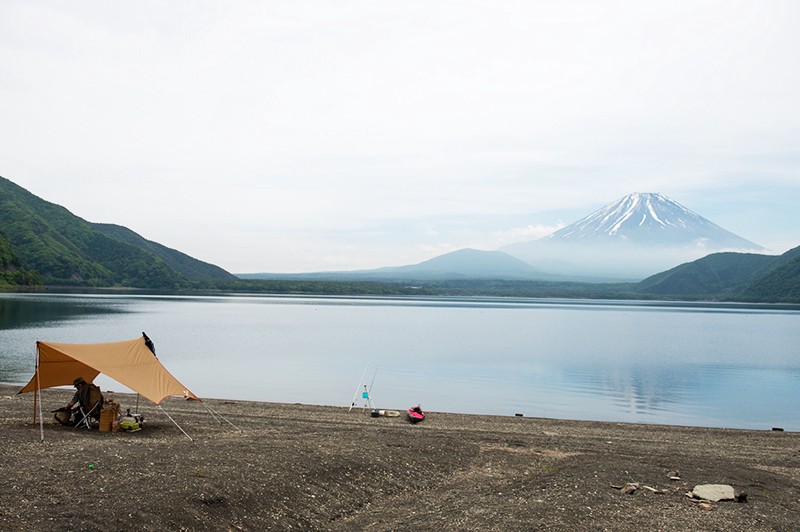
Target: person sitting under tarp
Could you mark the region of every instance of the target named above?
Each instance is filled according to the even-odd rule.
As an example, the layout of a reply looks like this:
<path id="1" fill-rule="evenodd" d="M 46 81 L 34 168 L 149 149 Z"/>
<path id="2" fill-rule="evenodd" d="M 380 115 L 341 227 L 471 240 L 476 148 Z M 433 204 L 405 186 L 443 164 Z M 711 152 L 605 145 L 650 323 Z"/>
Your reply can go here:
<path id="1" fill-rule="evenodd" d="M 103 402 L 103 397 L 99 387 L 91 383 L 87 383 L 81 376 L 72 381 L 76 391 L 71 401 L 64 407 L 55 412 L 65 412 L 71 415 L 68 420 L 64 420 L 65 415 L 60 418 L 57 413 L 56 420 L 63 424 L 76 425 L 83 423 L 91 419 L 99 421 L 101 411 Z M 88 422 L 85 426 L 89 426 Z"/>

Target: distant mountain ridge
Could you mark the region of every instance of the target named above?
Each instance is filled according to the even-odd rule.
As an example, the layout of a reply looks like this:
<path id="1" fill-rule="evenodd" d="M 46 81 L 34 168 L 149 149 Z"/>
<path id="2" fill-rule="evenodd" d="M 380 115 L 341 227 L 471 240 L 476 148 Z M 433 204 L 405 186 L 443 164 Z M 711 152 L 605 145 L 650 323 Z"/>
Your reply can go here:
<path id="1" fill-rule="evenodd" d="M 149 288 L 178 288 L 236 279 L 233 275 L 218 267 L 203 262 L 177 251 L 147 240 L 126 228 L 105 224 L 94 224 L 76 216 L 63 207 L 48 202 L 0 176 L 0 229 L 21 265 L 40 274 L 46 284 L 54 285 L 91 286 L 119 286 Z"/>
<path id="2" fill-rule="evenodd" d="M 0 177 L 0 289 L 7 290 L 29 286 L 133 287 L 160 289 L 214 289 L 280 293 L 412 295 L 484 295 L 501 296 L 711 300 L 800 303 L 800 246 L 779 256 L 729 252 L 716 253 L 667 269 L 636 283 L 598 283 L 576 282 L 575 276 L 548 273 L 502 251 L 459 250 L 413 265 L 352 272 L 325 272 L 306 274 L 254 274 L 237 277 L 220 268 L 148 240 L 128 229 L 117 225 L 90 223 Z"/>
<path id="3" fill-rule="evenodd" d="M 494 279 L 525 280 L 564 280 L 560 275 L 542 272 L 521 260 L 499 251 L 490 251 L 465 248 L 441 255 L 417 264 L 364 270 L 333 272 L 321 272 L 290 274 L 268 273 L 238 274 L 242 279 L 299 279 L 322 280 L 410 281 L 467 280 Z"/>
<path id="4" fill-rule="evenodd" d="M 421 271 L 414 268 L 401 269 L 402 274 L 392 271 L 380 273 L 382 269 L 350 272 L 321 272 L 309 274 L 242 274 L 241 278 L 256 280 L 379 281 L 416 285 L 430 295 L 491 295 L 497 296 L 644 299 L 661 299 L 750 302 L 755 303 L 800 303 L 800 246 L 779 256 L 730 252 L 716 253 L 651 276 L 639 282 L 616 283 L 578 282 L 554 279 L 544 280 L 493 276 L 483 277 L 468 274 L 461 268 L 461 277 L 451 274 L 465 257 L 491 261 L 503 255 L 498 252 L 483 252 L 476 250 L 459 250 L 419 264 Z M 441 268 L 447 275 L 438 275 L 431 273 Z"/>
<path id="5" fill-rule="evenodd" d="M 467 248 L 447 253 L 417 264 L 397 267 L 386 267 L 372 270 L 372 274 L 393 277 L 407 277 L 415 279 L 427 278 L 450 279 L 468 278 L 475 279 L 497 278 L 514 279 L 526 279 L 541 278 L 544 274 L 523 261 L 504 253 L 496 251 L 487 251 Z"/>

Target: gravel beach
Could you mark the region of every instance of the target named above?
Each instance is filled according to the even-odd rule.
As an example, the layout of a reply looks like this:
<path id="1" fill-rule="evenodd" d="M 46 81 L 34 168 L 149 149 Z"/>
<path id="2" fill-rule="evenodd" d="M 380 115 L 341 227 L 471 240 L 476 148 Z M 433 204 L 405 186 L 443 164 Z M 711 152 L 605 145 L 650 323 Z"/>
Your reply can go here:
<path id="1" fill-rule="evenodd" d="M 769 430 L 757 431 L 553 420 L 514 416 L 483 416 L 430 412 L 424 422 L 412 425 L 403 417 L 370 417 L 366 411 L 339 407 L 218 400 L 199 402 L 170 398 L 163 403 L 163 411 L 143 400 L 140 407 L 146 422 L 139 432 L 104 433 L 53 425 L 50 411 L 68 402 L 72 391 L 60 389 L 43 391 L 44 442 L 33 420 L 33 394 L 16 395 L 17 387 L 0 385 L 2 457 L 0 501 L 0 530 L 496 530 L 573 529 L 610 530 L 797 530 L 800 513 L 800 439 L 799 434 Z M 698 484 L 727 484 L 746 496 L 746 502 L 725 501 L 706 503 L 686 496 Z M 135 407 L 135 396 L 104 392 L 127 408 Z M 187 432 L 191 440 L 170 421 L 165 411 Z M 216 421 L 209 409 L 228 420 Z"/>

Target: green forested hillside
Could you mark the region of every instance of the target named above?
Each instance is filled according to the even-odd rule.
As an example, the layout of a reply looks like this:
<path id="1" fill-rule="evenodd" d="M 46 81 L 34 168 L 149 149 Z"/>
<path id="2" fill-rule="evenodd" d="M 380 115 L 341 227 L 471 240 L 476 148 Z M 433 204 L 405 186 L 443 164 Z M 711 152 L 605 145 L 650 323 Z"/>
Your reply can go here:
<path id="1" fill-rule="evenodd" d="M 24 268 L 37 271 L 48 285 L 97 286 L 118 286 L 152 288 L 180 288 L 196 286 L 213 278 L 228 280 L 236 278 L 222 269 L 207 269 L 203 263 L 193 264 L 194 259 L 164 247 L 148 242 L 132 232 L 112 229 L 107 226 L 97 226 L 70 213 L 67 209 L 43 200 L 0 176 L 0 230 L 4 233 L 12 251 Z M 119 235 L 126 232 L 125 238 Z"/>
<path id="2" fill-rule="evenodd" d="M 238 279 L 233 275 L 217 266 L 195 259 L 183 253 L 154 242 L 149 241 L 127 228 L 117 225 L 93 223 L 92 225 L 95 229 L 112 238 L 127 243 L 143 250 L 147 250 L 160 257 L 166 265 L 190 279 L 201 281 L 229 281 Z"/>
<path id="3" fill-rule="evenodd" d="M 0 234 L 0 270 L 4 271 L 19 267 L 19 262 L 5 236 L 1 231 Z"/>
<path id="4" fill-rule="evenodd" d="M 769 302 L 800 302 L 800 247 L 793 249 L 781 256 L 765 275 L 754 281 L 741 292 L 741 299 L 746 301 Z"/>
<path id="5" fill-rule="evenodd" d="M 43 283 L 42 278 L 35 272 L 29 271 L 23 268 L 19 259 L 14 252 L 4 233 L 0 232 L 0 289 L 11 289 L 41 286 Z"/>
<path id="6" fill-rule="evenodd" d="M 684 264 L 652 276 L 640 282 L 637 287 L 638 291 L 649 294 L 666 296 L 691 294 L 699 298 L 717 295 L 743 289 L 762 275 L 774 262 L 777 257 L 765 255 L 726 252 L 712 254 L 693 262 Z"/>
<path id="7" fill-rule="evenodd" d="M 716 253 L 647 278 L 636 285 L 636 291 L 642 295 L 689 299 L 706 299 L 755 302 L 800 302 L 800 246 L 778 256 L 740 253 Z"/>

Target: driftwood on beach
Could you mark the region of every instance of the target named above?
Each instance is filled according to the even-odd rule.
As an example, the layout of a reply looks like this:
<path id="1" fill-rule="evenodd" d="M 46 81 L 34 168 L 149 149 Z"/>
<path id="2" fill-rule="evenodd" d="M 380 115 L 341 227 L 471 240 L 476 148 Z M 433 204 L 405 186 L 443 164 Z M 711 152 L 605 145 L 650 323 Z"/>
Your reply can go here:
<path id="1" fill-rule="evenodd" d="M 164 407 L 195 440 L 190 442 L 152 404 L 144 408 L 145 427 L 136 433 L 104 433 L 45 424 L 46 441 L 40 443 L 38 427 L 32 424 L 33 404 L 31 395 L 15 395 L 16 388 L 0 385 L 0 445 L 3 453 L 0 529 L 275 530 L 455 530 L 594 529 L 756 530 L 793 529 L 800 511 L 800 437 L 794 433 L 550 420 L 516 416 L 477 416 L 429 412 L 425 423 L 413 424 L 401 417 L 371 417 L 366 411 L 337 407 L 208 400 L 209 405 L 241 428 L 216 421 L 200 403 L 168 398 Z M 746 503 L 693 501 L 686 495 L 694 486 L 723 483 L 748 494 Z M 46 412 L 68 401 L 69 390 L 46 390 L 42 395 Z M 126 409 L 136 398 L 108 393 Z M 625 491 L 609 487 L 636 486 Z"/>

